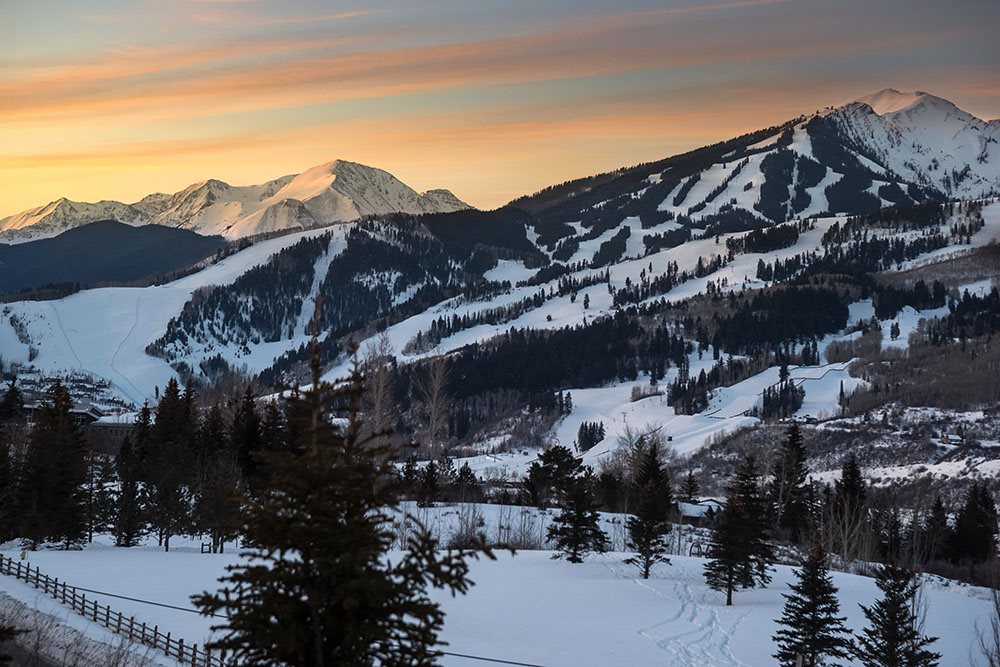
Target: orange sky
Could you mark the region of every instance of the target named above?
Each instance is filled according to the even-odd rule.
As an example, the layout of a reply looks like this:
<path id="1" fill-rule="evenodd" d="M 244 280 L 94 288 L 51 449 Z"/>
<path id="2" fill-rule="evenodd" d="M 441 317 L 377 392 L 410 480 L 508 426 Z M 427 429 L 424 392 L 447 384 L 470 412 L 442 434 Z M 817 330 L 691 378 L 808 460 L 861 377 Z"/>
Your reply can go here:
<path id="1" fill-rule="evenodd" d="M 492 207 L 552 183 L 672 154 L 849 100 L 886 86 L 931 91 L 984 118 L 1000 117 L 1000 48 L 993 32 L 1000 16 L 995 2 L 956 2 L 946 9 L 922 0 L 803 2 L 792 0 L 735 0 L 728 2 L 662 2 L 626 0 L 612 6 L 587 0 L 373 2 L 363 3 L 253 0 L 103 1 L 90 3 L 52 0 L 46 3 L 20 3 L 5 11 L 0 62 L 0 216 L 58 198 L 135 200 L 152 191 L 175 191 L 210 176 L 236 184 L 257 183 L 341 157 L 385 168 L 419 190 L 445 186 L 475 206 Z"/>

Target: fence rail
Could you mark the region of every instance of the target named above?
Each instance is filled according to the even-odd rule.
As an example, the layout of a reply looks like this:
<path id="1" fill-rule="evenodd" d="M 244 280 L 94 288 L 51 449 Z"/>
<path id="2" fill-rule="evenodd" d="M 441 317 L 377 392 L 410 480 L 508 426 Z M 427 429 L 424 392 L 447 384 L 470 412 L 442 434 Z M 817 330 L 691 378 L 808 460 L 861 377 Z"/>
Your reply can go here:
<path id="1" fill-rule="evenodd" d="M 131 642 L 135 642 L 162 652 L 169 658 L 175 659 L 183 665 L 194 667 L 231 667 L 232 663 L 223 656 L 194 644 L 186 644 L 183 638 L 173 638 L 170 632 L 163 633 L 157 625 L 150 626 L 146 623 L 137 621 L 134 616 L 126 616 L 122 613 L 111 609 L 109 605 L 101 606 L 95 598 L 88 599 L 85 593 L 73 586 L 44 574 L 38 568 L 0 554 L 0 573 L 14 577 L 39 590 L 78 613 Z"/>

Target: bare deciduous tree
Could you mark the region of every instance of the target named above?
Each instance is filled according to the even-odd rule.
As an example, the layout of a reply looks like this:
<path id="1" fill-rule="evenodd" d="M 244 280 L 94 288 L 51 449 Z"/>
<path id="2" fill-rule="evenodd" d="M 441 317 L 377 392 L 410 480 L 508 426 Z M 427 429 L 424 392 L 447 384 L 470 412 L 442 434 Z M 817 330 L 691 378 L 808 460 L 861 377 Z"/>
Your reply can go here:
<path id="1" fill-rule="evenodd" d="M 450 375 L 447 360 L 443 357 L 437 357 L 429 362 L 423 376 L 417 379 L 415 386 L 417 397 L 422 405 L 426 420 L 426 439 L 424 444 L 433 456 L 440 453 L 447 427 L 449 400 L 447 393 L 447 387 Z"/>
<path id="2" fill-rule="evenodd" d="M 365 409 L 368 415 L 368 424 L 374 433 L 386 433 L 391 430 L 394 424 L 392 407 L 394 386 L 394 367 L 395 360 L 393 347 L 388 333 L 384 332 L 367 344 L 364 355 L 365 391 Z"/>

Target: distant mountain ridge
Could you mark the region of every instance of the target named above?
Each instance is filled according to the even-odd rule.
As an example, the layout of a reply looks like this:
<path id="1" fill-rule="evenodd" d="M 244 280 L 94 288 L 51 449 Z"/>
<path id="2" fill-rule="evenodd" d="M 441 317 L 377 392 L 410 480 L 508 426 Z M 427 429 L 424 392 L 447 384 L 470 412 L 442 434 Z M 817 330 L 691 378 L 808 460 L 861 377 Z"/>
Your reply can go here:
<path id="1" fill-rule="evenodd" d="M 927 199 L 974 198 L 1000 192 L 1000 122 L 979 119 L 944 99 L 921 91 L 906 93 L 887 88 L 839 107 L 833 107 L 774 126 L 672 157 L 552 186 L 532 195 L 517 199 L 511 203 L 544 219 L 543 239 L 557 239 L 568 235 L 567 223 L 597 219 L 609 227 L 627 216 L 641 216 L 646 227 L 674 221 L 701 229 L 720 226 L 730 230 L 821 214 L 871 212 L 890 205 L 916 203 Z"/>
<path id="2" fill-rule="evenodd" d="M 52 238 L 12 245 L 0 244 L 0 293 L 9 293 L 47 285 L 71 283 L 85 285 L 109 282 L 131 281 L 169 273 L 192 266 L 211 255 L 225 243 L 221 236 L 204 236 L 185 230 L 173 229 L 158 225 L 131 226 L 105 219 L 74 228 Z"/>
<path id="3" fill-rule="evenodd" d="M 175 194 L 153 193 L 131 204 L 104 200 L 93 203 L 76 202 L 62 198 L 45 205 L 0 219 L 0 243 L 18 243 L 52 237 L 69 229 L 100 220 L 115 220 L 132 226 L 152 224 L 189 230 L 204 235 L 221 235 L 232 238 L 276 231 L 306 229 L 331 223 L 351 221 L 367 216 L 399 212 L 413 214 L 449 212 L 471 208 L 449 191 L 441 189 L 418 193 L 386 171 L 349 161 L 337 160 L 307 170 L 297 175 L 288 175 L 259 185 L 235 186 L 213 179 L 194 184 Z"/>

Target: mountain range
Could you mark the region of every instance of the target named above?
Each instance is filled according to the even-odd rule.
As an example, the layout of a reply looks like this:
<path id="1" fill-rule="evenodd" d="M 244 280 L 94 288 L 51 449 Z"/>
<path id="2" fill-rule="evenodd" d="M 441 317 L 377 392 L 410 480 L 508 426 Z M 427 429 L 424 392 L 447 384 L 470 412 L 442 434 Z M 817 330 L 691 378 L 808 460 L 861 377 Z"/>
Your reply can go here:
<path id="1" fill-rule="evenodd" d="M 348 371 L 355 342 L 366 359 L 374 349 L 390 358 L 402 436 L 418 438 L 426 428 L 426 378 L 443 366 L 452 408 L 440 446 L 469 455 L 472 465 L 520 474 L 545 442 L 575 443 L 586 462 L 610 460 L 619 440 L 644 424 L 662 424 L 679 454 L 707 451 L 727 433 L 784 417 L 841 421 L 813 469 L 826 470 L 850 447 L 881 465 L 937 465 L 939 456 L 963 457 L 963 452 L 937 450 L 941 434 L 955 429 L 986 442 L 1000 442 L 1000 420 L 983 420 L 983 406 L 1000 404 L 1000 293 L 995 291 L 1000 237 L 998 122 L 982 121 L 933 94 L 885 91 L 676 156 L 550 186 L 495 210 L 420 211 L 429 199 L 387 195 L 372 183 L 372 169 L 337 162 L 259 187 L 246 200 L 310 203 L 330 216 L 320 221 L 314 213 L 274 238 L 243 240 L 218 259 L 159 286 L 87 289 L 58 300 L 8 302 L 0 314 L 0 356 L 23 375 L 77 371 L 103 379 L 118 398 L 141 406 L 172 378 L 207 384 L 232 372 L 269 388 L 305 379 L 314 324 L 321 330 L 316 351 L 329 379 Z M 181 206 L 190 193 L 159 205 L 167 219 L 219 220 L 235 199 Z M 225 227 L 230 236 L 261 229 L 268 205 Z M 873 413 L 891 423 L 883 432 L 864 428 Z M 359 219 L 358 201 L 376 211 L 375 192 L 382 212 Z M 318 225 L 341 215 L 354 220 L 331 226 Z M 346 188 L 359 179 L 369 185 L 359 191 Z M 849 429 L 851 442 L 832 442 Z"/>
<path id="2" fill-rule="evenodd" d="M 42 206 L 0 219 L 0 243 L 17 243 L 51 237 L 74 227 L 101 220 L 113 220 L 134 226 L 151 224 L 188 230 L 204 235 L 218 235 L 234 238 L 285 230 L 306 229 L 336 222 L 352 221 L 366 216 L 400 212 L 414 214 L 455 211 L 470 208 L 447 189 L 418 193 L 386 171 L 349 161 L 337 160 L 307 170 L 297 175 L 285 176 L 259 185 L 235 186 L 214 179 L 196 183 L 175 194 L 154 193 L 130 204 L 114 201 L 76 202 L 61 198 Z"/>
<path id="3" fill-rule="evenodd" d="M 840 107 L 825 109 L 781 124 L 663 160 L 556 185 L 511 203 L 548 219 L 573 219 L 585 210 L 600 216 L 598 208 L 641 213 L 649 221 L 682 218 L 706 225 L 723 218 L 748 220 L 757 218 L 777 222 L 814 215 L 873 211 L 889 205 L 985 196 L 1000 191 L 1000 121 L 983 121 L 946 100 L 923 92 L 904 93 L 887 88 Z"/>

